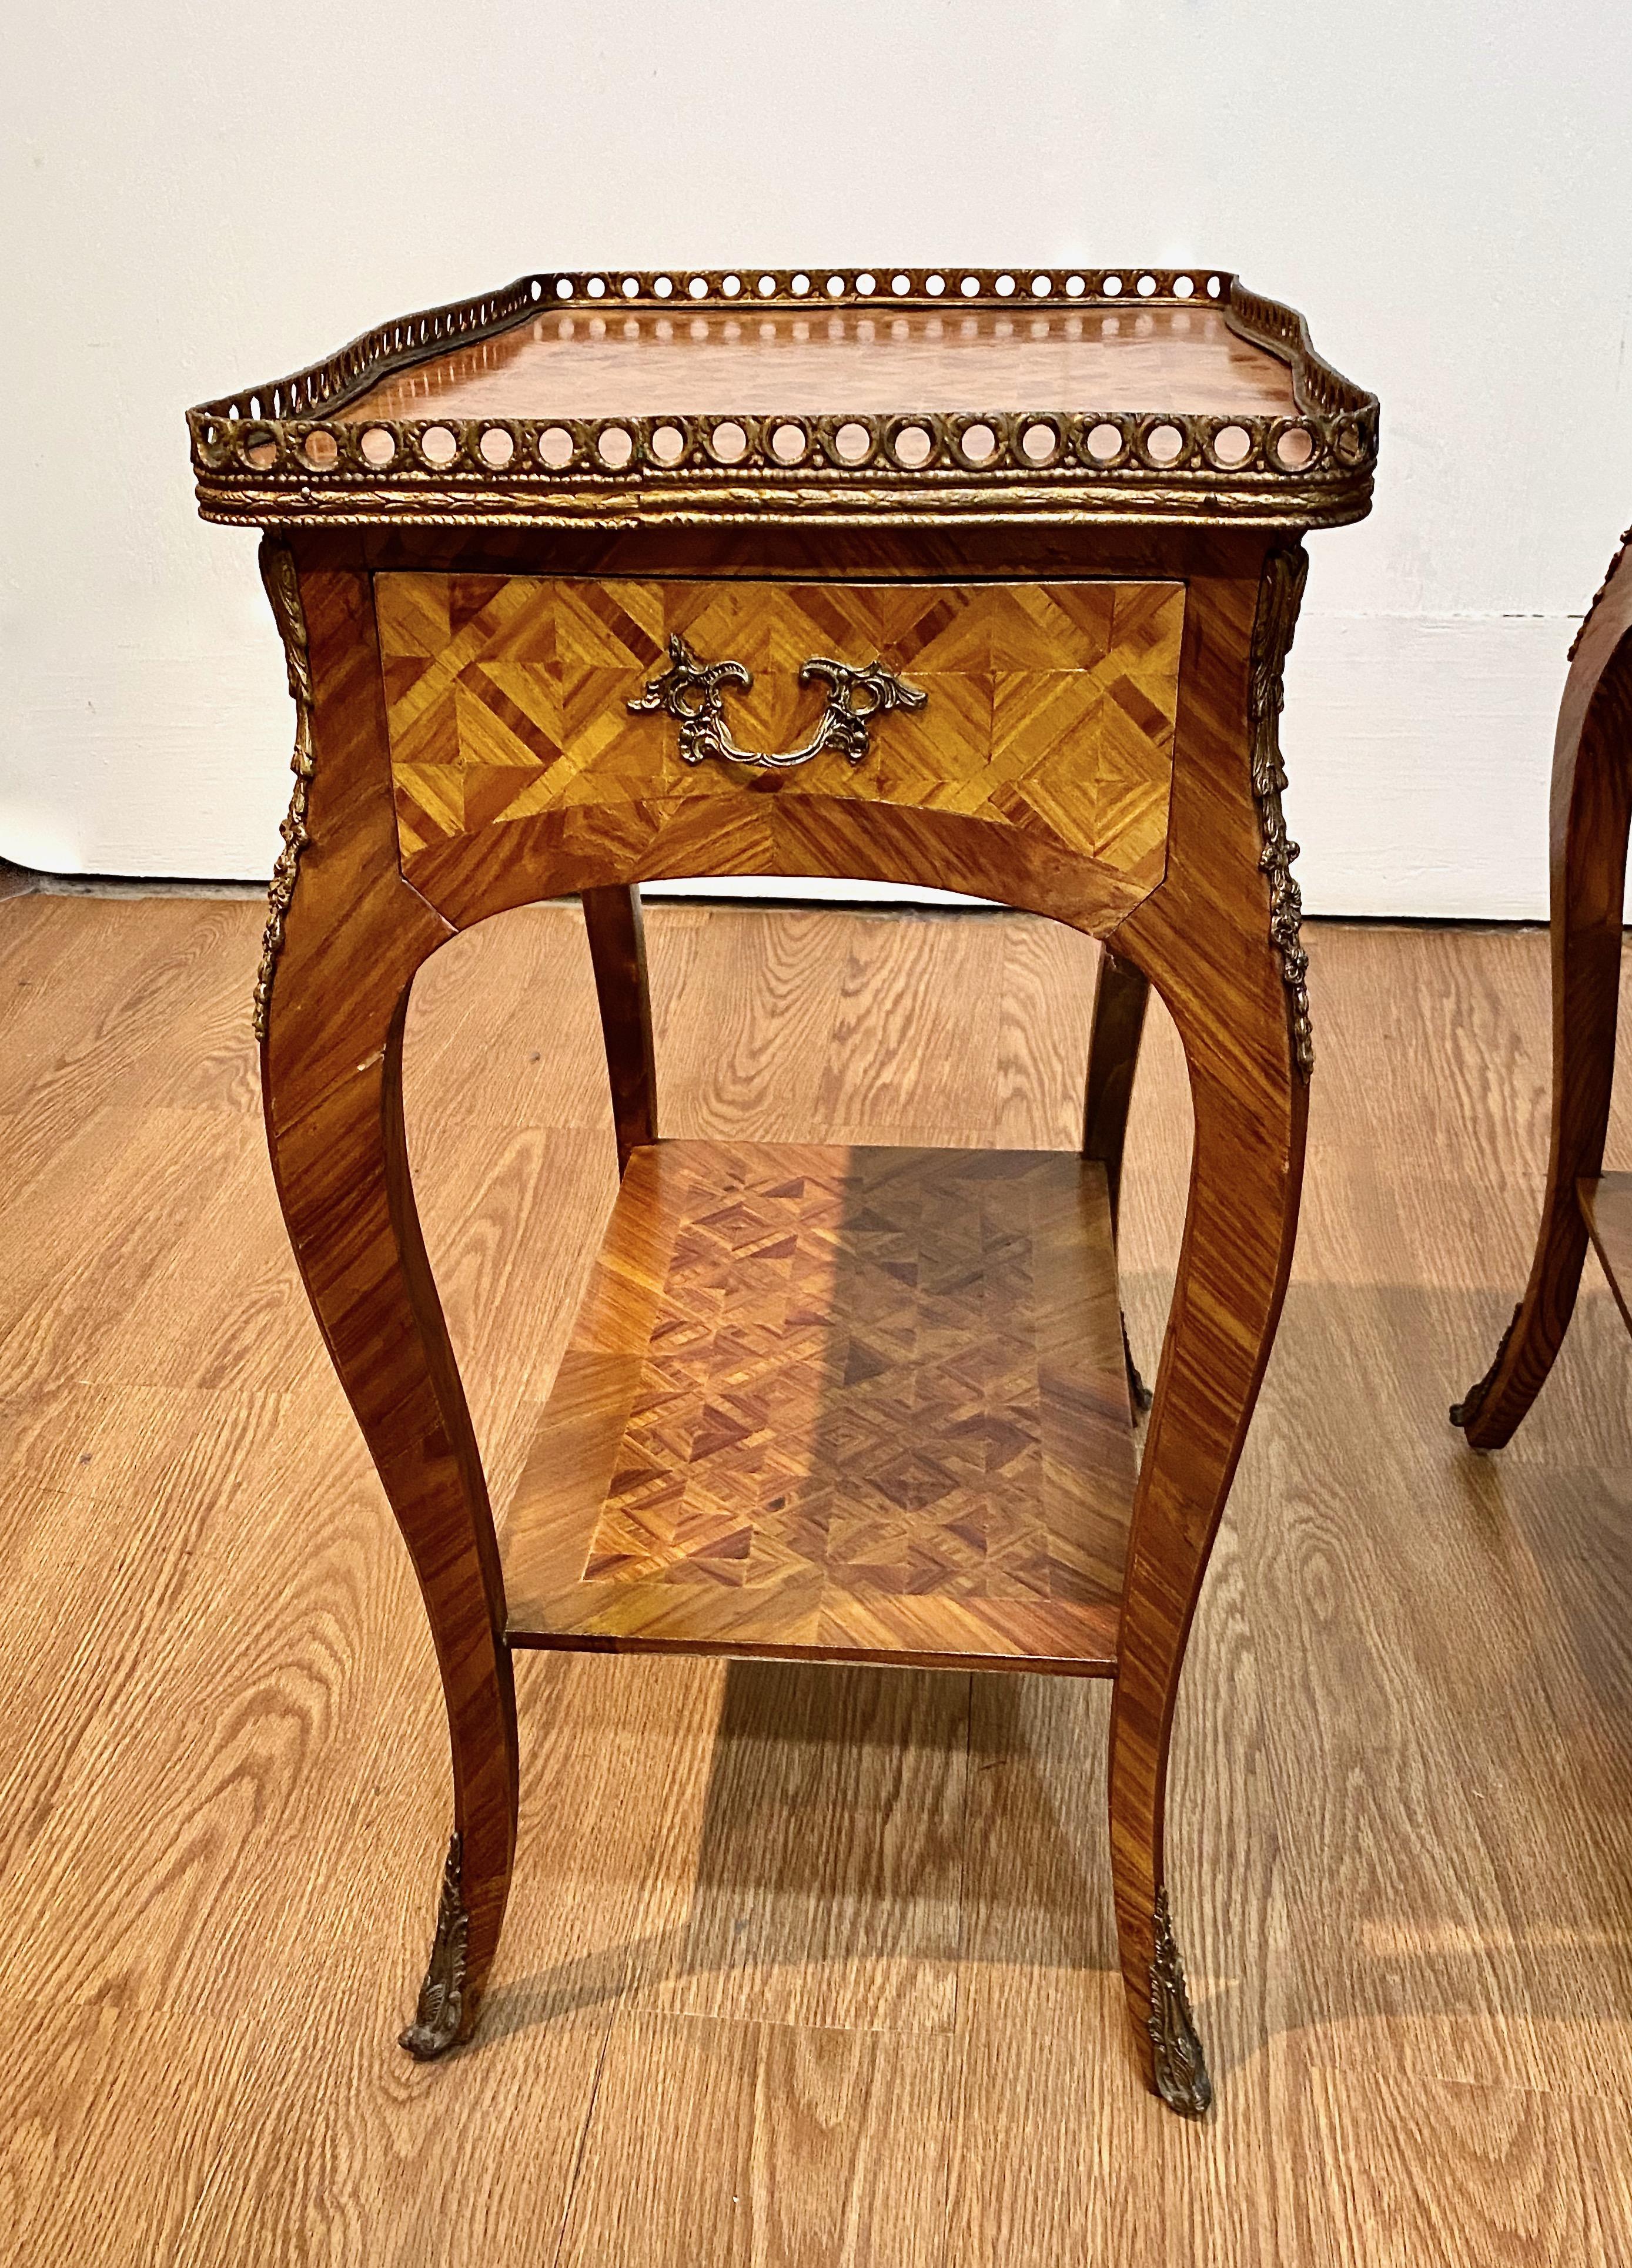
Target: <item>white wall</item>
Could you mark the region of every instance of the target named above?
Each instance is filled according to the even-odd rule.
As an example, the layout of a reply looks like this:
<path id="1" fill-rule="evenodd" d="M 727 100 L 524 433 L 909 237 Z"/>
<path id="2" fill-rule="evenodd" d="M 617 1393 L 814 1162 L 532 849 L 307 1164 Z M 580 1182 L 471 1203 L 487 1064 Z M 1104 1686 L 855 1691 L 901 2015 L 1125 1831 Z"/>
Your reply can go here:
<path id="1" fill-rule="evenodd" d="M 567 8 L 415 0 L 339 10 L 292 0 L 274 11 L 107 0 L 23 12 L 8 33 L 1 239 L 4 267 L 0 855 L 49 870 L 227 877 L 265 873 L 286 798 L 289 714 L 249 537 L 195 520 L 181 410 L 206 395 L 292 367 L 379 318 L 502 282 L 536 265 L 921 261 L 1216 261 L 1307 311 L 1323 349 L 1385 404 L 1378 504 L 1366 526 L 1312 538 L 1311 585 L 1289 671 L 1288 745 L 1306 897 L 1313 910 L 1519 917 L 1545 910 L 1545 783 L 1566 644 L 1632 507 L 1632 22 L 1624 0 L 1099 0 L 694 6 L 609 0 Z"/>

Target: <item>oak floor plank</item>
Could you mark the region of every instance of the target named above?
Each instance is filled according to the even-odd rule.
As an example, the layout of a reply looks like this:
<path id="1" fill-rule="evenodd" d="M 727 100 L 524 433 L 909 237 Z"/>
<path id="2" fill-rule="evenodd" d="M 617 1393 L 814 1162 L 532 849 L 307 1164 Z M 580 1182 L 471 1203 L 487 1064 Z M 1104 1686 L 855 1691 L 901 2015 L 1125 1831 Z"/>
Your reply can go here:
<path id="1" fill-rule="evenodd" d="M 1055 923 L 1002 921 L 1000 926 L 1002 961 L 991 1145 L 1015 1148 L 1076 1148 L 1082 1138 L 1083 1083 L 1098 955 L 1093 941 Z"/>
<path id="2" fill-rule="evenodd" d="M 1594 2101 L 1492 2084 L 1404 2080 L 1397 2071 L 1366 2073 L 1362 2084 L 1345 2066 L 1315 2064 L 1298 2098 L 1295 2146 L 1333 2168 L 1330 2183 L 1298 2187 L 1293 2198 L 1299 2256 L 1335 2267 L 1360 2258 L 1380 2268 L 1531 2268 L 1538 2261 L 1571 2263 L 1571 2268 L 1611 2268 L 1632 2253 L 1632 2193 L 1628 2188 L 1623 2108 Z M 1429 2132 L 1437 2146 L 1422 2146 Z"/>
<path id="3" fill-rule="evenodd" d="M 1318 1061 L 1303 1233 L 1282 1329 L 1202 1602 L 1176 1725 L 1171 1867 L 1178 1925 L 1220 2096 L 1199 2131 L 1156 2109 L 1134 2083 L 1114 1957 L 1104 1814 L 1105 1690 L 1074 1682 L 540 1654 L 518 1663 L 524 1778 L 516 1892 L 478 2045 L 425 2070 L 393 2045 L 424 1956 L 447 1822 L 446 1738 L 413 1580 L 296 1285 L 264 1172 L 247 1004 L 262 917 L 245 902 L 26 897 L 0 905 L 0 1992 L 12 2019 L 0 2083 L 0 2258 L 149 2264 L 676 2262 L 1358 2264 L 1632 2257 L 1625 2118 L 1632 2074 L 1632 1350 L 1594 1261 L 1557 1371 L 1509 1451 L 1480 1460 L 1445 1424 L 1445 1407 L 1484 1366 L 1526 1268 L 1545 1162 L 1549 1057 L 1546 935 L 1311 927 Z M 648 912 L 662 1124 L 691 1137 L 1072 1148 L 1076 1141 L 1095 949 L 1040 922 L 683 905 Z M 582 917 L 570 906 L 491 921 L 438 954 L 417 985 L 408 1047 L 410 1138 L 427 1235 L 500 1503 L 527 1448 L 617 1183 Z M 1124 1301 L 1141 1366 L 1154 1372 L 1183 1219 L 1189 1102 L 1171 1025 L 1153 1006 L 1130 1130 L 1121 1230 Z M 1621 1081 L 1607 1163 L 1632 1166 L 1632 1079 Z"/>
<path id="4" fill-rule="evenodd" d="M 405 1072 L 418 1108 L 410 1112 L 417 1130 L 427 1110 L 449 1109 L 463 1125 L 479 1120 L 503 1129 L 518 1123 L 563 1128 L 600 1127 L 606 1117 L 606 1085 L 593 990 L 581 979 L 588 962 L 581 916 L 575 908 L 526 908 L 450 939 L 423 966 L 414 980 L 404 1049 Z"/>
<path id="5" fill-rule="evenodd" d="M 1201 2131 L 1179 2121 L 1151 2122 L 1125 2044 L 1126 2020 L 1110 1896 L 1104 1773 L 1109 1691 L 1057 1680 L 976 1682 L 958 2021 L 963 2045 L 950 2258 L 961 2268 L 1034 2268 L 1062 2259 L 1132 2268 L 1190 2259 L 1278 2257 L 1275 2154 L 1283 2121 L 1278 2069 L 1266 2047 L 1305 2019 L 1281 1877 L 1284 1850 L 1266 1768 L 1271 1731 L 1263 1713 L 1233 1538 L 1226 1528 L 1209 1577 L 1208 1613 L 1192 1644 L 1175 1731 L 1170 1877 L 1194 2005 L 1229 2117 Z M 1249 2231 L 1258 2252 L 1237 2249 Z"/>
<path id="6" fill-rule="evenodd" d="M 873 919 L 854 925 L 839 980 L 839 995 L 804 1127 L 833 1120 L 864 1128 L 914 1116 L 934 1127 L 974 1115 L 977 1124 L 991 1125 L 996 1118 L 1003 968 L 1001 923 L 986 916 L 940 915 L 909 922 Z M 863 1143 L 882 1138 L 862 1132 Z"/>
<path id="7" fill-rule="evenodd" d="M 195 1387 L 214 1391 L 322 1393 L 330 1375 L 319 1333 L 289 1260 L 288 1242 L 270 1182 L 263 1138 L 258 1123 L 212 1113 L 207 1135 L 190 1145 L 187 1163 L 203 1185 L 204 1206 L 195 1220 L 180 1218 L 175 1205 L 159 1213 L 160 1239 L 153 1250 L 142 1250 L 127 1296 L 111 1304 L 105 1327 L 85 1346 L 77 1369 L 86 1380 L 140 1393 L 148 1386 Z M 48 1282 L 42 1299 L 51 1323 L 53 1360 L 69 1353 Z M 210 1254 L 210 1296 L 199 1297 L 198 1256 Z M 113 1274 L 108 1259 L 98 1256 L 94 1280 L 100 1285 Z M 114 1170 L 141 1169 L 141 1152 L 131 1152 Z M 162 1186 L 154 1186 L 155 1210 L 166 1204 Z"/>
<path id="8" fill-rule="evenodd" d="M 694 1846 L 686 1872 L 648 1910 L 639 2006 L 668 2012 L 807 2026 L 895 2032 L 950 2031 L 956 2007 L 970 1683 L 964 1675 L 858 1668 L 836 1673 L 809 1664 L 743 1661 L 728 1664 Z"/>
<path id="9" fill-rule="evenodd" d="M 252 1157 L 262 1135 L 255 1121 L 222 1111 L 123 1110 L 112 1105 L 92 1114 L 48 1167 L 42 1167 L 16 1201 L 0 1211 L 0 1233 L 5 1237 L 8 1277 L 0 1301 L 0 1395 L 94 1376 L 100 1351 L 155 1271 L 185 1264 L 185 1247 L 198 1254 L 196 1239 L 223 1183 Z"/>
<path id="10" fill-rule="evenodd" d="M 94 1096 L 137 1108 L 230 1108 L 250 1118 L 259 1116 L 259 1095 L 243 1003 L 255 968 L 258 917 L 255 907 L 232 899 L 37 897 L 6 902 L 5 922 L 28 924 L 29 949 L 10 958 L 0 983 L 7 1042 L 0 1067 L 0 1114 L 24 1099 L 41 1137 L 60 1141 Z"/>
<path id="11" fill-rule="evenodd" d="M 1271 1757 L 1271 1790 L 1300 1831 L 1286 1880 L 1312 2021 L 1346 2020 L 1350 2058 L 1407 2059 L 1426 2076 L 1531 2084 L 1608 2084 L 1631 2077 L 1627 1991 L 1613 1957 L 1593 1959 L 1585 1809 L 1498 1536 L 1468 1518 L 1451 1456 L 1437 1486 L 1427 1458 L 1406 1459 L 1387 1426 L 1367 1448 L 1368 1515 L 1362 1529 L 1342 1462 L 1379 1394 L 1392 1408 L 1411 1398 L 1407 1357 L 1385 1361 L 1380 1340 L 1406 1341 L 1398 1306 L 1382 1308 L 1383 1330 L 1365 1331 L 1363 1303 L 1291 1300 L 1282 1330 L 1321 1339 L 1320 1383 L 1291 1376 L 1297 1353 L 1286 1345 L 1279 1390 L 1303 1422 L 1270 1437 L 1276 1528 L 1259 1551 L 1244 1518 L 1243 1557 L 1250 1570 L 1249 1613 L 1272 1703 L 1286 1728 Z M 1614 2017 L 1599 2042 L 1591 2025 L 1594 2013 Z M 1558 2030 L 1579 2043 L 1559 2053 Z"/>
<path id="12" fill-rule="evenodd" d="M 943 2259 L 946 2104 L 950 2042 L 940 2038 L 640 2014 L 621 2016 L 611 2035 L 586 2155 L 559 2257 L 564 2268 L 595 2268 L 609 2260 L 642 2262 L 644 2268 L 693 2268 L 699 2261 L 761 2268 L 930 2268 Z"/>
<path id="13" fill-rule="evenodd" d="M 687 979 L 691 1003 L 683 1071 L 658 1061 L 660 1128 L 672 1135 L 718 1139 L 749 1138 L 774 1141 L 808 1139 L 820 1120 L 816 1100 L 834 1054 L 846 1047 L 862 971 L 888 949 L 888 923 L 860 924 L 839 938 L 822 913 L 799 910 L 780 917 L 774 936 L 750 945 L 740 915 L 728 911 L 713 918 L 698 942 Z M 662 966 L 661 918 L 652 919 L 656 969 Z M 706 998 L 710 1006 L 700 1024 L 695 1020 L 697 1002 Z M 845 1078 L 853 1079 L 853 1065 L 846 1059 Z"/>
<path id="14" fill-rule="evenodd" d="M 479 1118 L 505 1128 L 517 1123 L 602 1132 L 612 1152 L 605 1071 L 583 918 L 577 907 L 520 909 L 451 939 L 424 966 L 415 981 L 405 1042 L 406 1078 L 421 1112 L 447 1105 L 466 1125 Z M 654 909 L 647 944 L 654 1032 L 661 1052 L 672 1006 L 694 983 L 698 954 L 717 946 L 708 909 L 676 903 Z"/>
<path id="15" fill-rule="evenodd" d="M 1311 1154 L 1332 1142 L 1373 1159 L 1430 1162 L 1436 1152 L 1454 1158 L 1456 1172 L 1508 1188 L 1533 1172 L 1536 1204 L 1545 1166 L 1549 1101 L 1549 1055 L 1534 1045 L 1547 1032 L 1550 1006 L 1546 949 L 1537 950 L 1538 932 L 1470 933 L 1429 928 L 1407 933 L 1378 927 L 1315 932 L 1311 982 L 1322 983 L 1325 954 L 1333 971 L 1318 1029 L 1318 1070 L 1311 1092 Z M 1434 1140 L 1425 1145 L 1424 1097 L 1431 1095 Z M 1403 986 L 1399 973 L 1407 954 L 1411 976 Z"/>
<path id="16" fill-rule="evenodd" d="M 572 1130 L 443 1118 L 420 1125 L 411 1146 L 413 1167 L 423 1193 L 422 1222 L 480 1441 L 492 1458 L 487 1471 L 495 1508 L 502 1508 L 520 1472 L 499 1458 L 496 1446 L 521 1401 L 537 1404 L 546 1397 L 617 1189 L 615 1152 L 608 1129 Z"/>

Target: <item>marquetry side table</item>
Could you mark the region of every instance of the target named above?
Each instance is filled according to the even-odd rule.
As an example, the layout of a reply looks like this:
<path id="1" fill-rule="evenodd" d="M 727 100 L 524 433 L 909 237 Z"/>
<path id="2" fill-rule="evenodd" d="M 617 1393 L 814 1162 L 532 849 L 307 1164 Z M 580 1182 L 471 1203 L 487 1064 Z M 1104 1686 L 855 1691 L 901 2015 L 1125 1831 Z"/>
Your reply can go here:
<path id="1" fill-rule="evenodd" d="M 1553 985 L 1553 1090 L 1549 1165 L 1531 1276 L 1487 1372 L 1449 1413 L 1473 1448 L 1491 1450 L 1506 1445 L 1547 1378 L 1572 1316 L 1589 1238 L 1596 1247 L 1621 1314 L 1632 1329 L 1632 1174 L 1602 1171 L 1614 1068 L 1626 865 L 1632 815 L 1632 530 L 1628 530 L 1574 643 L 1556 730 L 1551 785 L 1551 936 Z"/>
<path id="2" fill-rule="evenodd" d="M 517 1775 L 512 1650 L 537 1646 L 796 1657 L 1113 1677 L 1110 1788 L 1119 1955 L 1145 2077 L 1176 2110 L 1200 2116 L 1212 2097 L 1163 1887 L 1163 1807 L 1170 1718 L 1193 1609 L 1277 1322 L 1296 1231 L 1312 1048 L 1277 736 L 1282 666 L 1305 578 L 1302 532 L 1364 516 L 1377 455 L 1377 403 L 1315 356 L 1301 318 L 1218 271 L 543 272 L 473 301 L 386 325 L 315 366 L 193 411 L 193 455 L 204 517 L 256 526 L 297 714 L 295 781 L 255 994 L 267 1123 L 281 1204 L 306 1288 L 418 1572 L 447 1692 L 454 1812 L 431 1964 L 404 2045 L 429 2058 L 469 2035 L 495 1952 L 514 1852 Z M 1052 917 L 1105 941 L 1080 1156 L 660 1141 L 639 914 L 641 881 L 714 874 L 856 877 L 940 885 Z M 419 1231 L 402 1127 L 401 1036 L 414 971 L 457 931 L 508 907 L 574 893 L 582 900 L 610 1064 L 621 1190 L 528 1469 L 499 1534 Z M 1185 1238 L 1142 1460 L 1137 1468 L 1113 1242 L 1127 1097 L 1150 983 L 1174 1015 L 1190 1067 L 1196 1133 Z"/>

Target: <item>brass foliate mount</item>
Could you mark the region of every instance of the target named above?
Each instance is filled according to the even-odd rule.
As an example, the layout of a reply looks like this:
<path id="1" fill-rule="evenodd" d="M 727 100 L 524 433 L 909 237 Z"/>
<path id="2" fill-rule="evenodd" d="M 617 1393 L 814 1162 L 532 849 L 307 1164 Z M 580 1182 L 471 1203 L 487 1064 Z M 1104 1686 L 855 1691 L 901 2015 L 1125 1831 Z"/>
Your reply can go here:
<path id="1" fill-rule="evenodd" d="M 668 637 L 669 667 L 650 680 L 642 694 L 627 702 L 633 713 L 666 712 L 679 720 L 679 755 L 690 766 L 714 756 L 735 764 L 767 770 L 786 770 L 803 765 L 830 747 L 839 750 L 854 766 L 869 754 L 871 719 L 893 709 L 921 710 L 928 696 L 877 662 L 856 668 L 824 656 L 814 656 L 799 669 L 799 683 L 825 682 L 831 687 L 826 704 L 812 737 L 797 748 L 779 752 L 749 750 L 735 742 L 724 712 L 723 687 L 751 688 L 752 673 L 737 660 L 702 663 L 678 633 Z"/>
<path id="2" fill-rule="evenodd" d="M 1155 1943 L 1150 1971 L 1151 2013 L 1147 2026 L 1153 2047 L 1156 2085 L 1161 2098 L 1179 2115 L 1201 2118 L 1212 2104 L 1213 2087 L 1190 2006 L 1185 1972 L 1173 1934 L 1166 1888 L 1157 1890 L 1154 1914 Z"/>
<path id="3" fill-rule="evenodd" d="M 456 1831 L 451 1837 L 442 1880 L 433 1946 L 418 1997 L 414 2021 L 399 2035 L 399 2043 L 417 2060 L 432 2060 L 447 2052 L 457 2041 L 463 2013 L 469 1920 L 462 1893 L 462 1839 Z"/>
<path id="4" fill-rule="evenodd" d="M 283 642 L 289 691 L 295 706 L 296 725 L 292 769 L 296 777 L 289 806 L 280 829 L 284 848 L 275 865 L 269 891 L 269 909 L 254 995 L 252 1022 L 258 1041 L 266 1037 L 273 976 L 284 939 L 285 918 L 293 896 L 301 852 L 306 846 L 308 789 L 314 769 L 312 731 L 313 686 L 306 627 L 293 556 L 288 546 L 264 538 L 259 551 L 261 572 Z"/>
<path id="5" fill-rule="evenodd" d="M 1284 698 L 1283 669 L 1294 633 L 1307 575 L 1307 557 L 1301 544 L 1271 550 L 1264 563 L 1251 644 L 1248 703 L 1252 782 L 1260 816 L 1264 845 L 1259 864 L 1270 884 L 1270 936 L 1280 958 L 1288 997 L 1294 1062 L 1305 1081 L 1313 1071 L 1314 1050 L 1307 983 L 1307 956 L 1300 943 L 1302 895 L 1291 870 L 1300 847 L 1289 837 L 1281 799 L 1288 783 L 1280 747 L 1279 725 Z"/>

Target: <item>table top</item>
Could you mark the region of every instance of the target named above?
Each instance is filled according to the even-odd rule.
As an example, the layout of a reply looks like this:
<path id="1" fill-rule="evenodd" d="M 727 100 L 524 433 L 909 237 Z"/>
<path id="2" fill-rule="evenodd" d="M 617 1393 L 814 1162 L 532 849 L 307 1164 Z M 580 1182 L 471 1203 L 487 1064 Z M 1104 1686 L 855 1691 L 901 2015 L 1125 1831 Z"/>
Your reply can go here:
<path id="1" fill-rule="evenodd" d="M 382 326 L 307 370 L 204 405 L 188 414 L 203 516 L 254 524 L 786 518 L 815 512 L 853 520 L 997 518 L 1183 519 L 1307 526 L 1355 519 L 1368 510 L 1378 433 L 1377 401 L 1316 356 L 1302 318 L 1219 270 L 923 270 L 537 274 L 485 297 Z"/>
<path id="2" fill-rule="evenodd" d="M 459 417 L 575 418 L 661 415 L 681 405 L 701 413 L 900 414 L 960 410 L 1005 401 L 1045 410 L 1060 402 L 1140 404 L 1193 411 L 1297 416 L 1290 366 L 1231 328 L 1220 308 L 1134 306 L 1039 312 L 825 309 L 692 313 L 550 311 L 506 334 L 449 351 L 386 378 L 338 413 L 349 423 L 450 414 Z"/>

